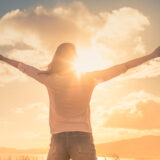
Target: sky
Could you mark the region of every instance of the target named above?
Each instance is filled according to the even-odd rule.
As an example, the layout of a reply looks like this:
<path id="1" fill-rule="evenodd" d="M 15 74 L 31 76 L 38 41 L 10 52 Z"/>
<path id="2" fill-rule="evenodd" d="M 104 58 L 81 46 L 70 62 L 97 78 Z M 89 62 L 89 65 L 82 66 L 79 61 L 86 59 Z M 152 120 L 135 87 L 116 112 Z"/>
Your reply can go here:
<path id="1" fill-rule="evenodd" d="M 76 45 L 79 58 L 79 68 L 83 71 L 88 71 L 99 70 L 137 58 L 151 53 L 154 49 L 160 45 L 160 32 L 159 28 L 160 22 L 160 13 L 159 15 L 160 4 L 160 0 L 114 0 L 110 1 L 102 0 L 75 1 L 69 0 L 58 1 L 44 0 L 11 0 L 0 1 L 0 54 L 12 59 L 18 60 L 36 67 L 42 70 L 50 62 L 58 45 L 63 42 L 67 41 L 72 42 Z M 97 86 L 93 93 L 90 105 L 91 109 L 91 121 L 95 143 L 102 143 L 150 135 L 155 135 L 160 136 L 160 87 L 159 83 L 160 79 L 160 59 L 156 58 L 147 62 L 140 66 L 129 70 L 125 73 L 111 80 L 105 82 Z M 49 147 L 50 137 L 48 117 L 49 109 L 49 102 L 47 90 L 42 84 L 22 73 L 17 69 L 3 62 L 0 62 L 0 147 L 33 148 L 45 148 Z"/>

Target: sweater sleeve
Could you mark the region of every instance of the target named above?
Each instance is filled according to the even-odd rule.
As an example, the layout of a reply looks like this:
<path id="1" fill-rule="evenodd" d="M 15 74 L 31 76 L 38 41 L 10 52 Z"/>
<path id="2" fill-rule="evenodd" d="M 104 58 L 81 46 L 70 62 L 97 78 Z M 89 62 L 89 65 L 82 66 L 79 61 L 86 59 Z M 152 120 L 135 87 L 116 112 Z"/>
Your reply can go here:
<path id="1" fill-rule="evenodd" d="M 22 62 L 21 61 L 18 65 L 18 69 L 27 75 L 33 78 L 41 83 L 46 85 L 47 81 L 47 75 L 43 74 L 37 74 L 41 71 L 40 70 L 32 66 L 26 64 Z"/>
<path id="2" fill-rule="evenodd" d="M 126 68 L 125 64 L 118 64 L 120 65 L 116 65 L 109 68 L 103 70 L 99 70 L 90 72 L 87 72 L 87 75 L 93 80 L 95 85 L 100 83 L 103 82 L 104 82 L 113 78 L 120 75 L 121 74 L 126 72 L 127 70 L 127 66 Z"/>

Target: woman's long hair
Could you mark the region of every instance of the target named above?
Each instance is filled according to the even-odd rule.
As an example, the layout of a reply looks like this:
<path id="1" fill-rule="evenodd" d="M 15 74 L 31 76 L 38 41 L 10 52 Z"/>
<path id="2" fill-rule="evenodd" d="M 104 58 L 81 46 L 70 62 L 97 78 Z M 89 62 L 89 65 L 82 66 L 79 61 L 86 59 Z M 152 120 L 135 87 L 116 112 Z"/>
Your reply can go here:
<path id="1" fill-rule="evenodd" d="M 75 44 L 69 43 L 61 43 L 63 44 L 59 45 L 54 55 L 52 60 L 47 67 L 47 70 L 43 71 L 42 70 L 39 74 L 43 73 L 46 74 L 51 74 L 56 73 L 67 72 L 71 69 L 72 65 L 72 63 L 76 57 L 77 53 L 76 55 L 76 49 L 74 45 Z"/>

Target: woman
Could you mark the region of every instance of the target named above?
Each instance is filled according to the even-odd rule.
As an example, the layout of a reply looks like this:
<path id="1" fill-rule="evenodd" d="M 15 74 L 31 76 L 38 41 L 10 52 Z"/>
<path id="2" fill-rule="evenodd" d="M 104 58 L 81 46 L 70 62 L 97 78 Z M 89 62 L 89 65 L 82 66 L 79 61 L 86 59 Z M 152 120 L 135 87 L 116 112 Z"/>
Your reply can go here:
<path id="1" fill-rule="evenodd" d="M 94 87 L 98 84 L 104 82 L 121 74 L 125 72 L 129 69 L 137 66 L 149 60 L 160 56 L 160 46 L 152 53 L 148 55 L 120 64 L 114 66 L 107 69 L 96 71 L 83 73 L 80 77 L 77 76 L 72 64 L 76 57 L 76 50 L 74 45 L 70 43 L 62 43 L 57 49 L 53 58 L 46 71 L 41 71 L 36 68 L 15 60 L 8 59 L 1 55 L 0 60 L 4 61 L 13 66 L 16 67 L 24 73 L 28 75 L 37 80 L 46 86 L 48 92 L 50 103 L 49 119 L 51 138 L 50 148 L 48 154 L 47 160 L 69 160 L 70 158 L 73 160 L 96 160 L 96 154 L 90 121 L 90 108 L 89 104 Z"/>

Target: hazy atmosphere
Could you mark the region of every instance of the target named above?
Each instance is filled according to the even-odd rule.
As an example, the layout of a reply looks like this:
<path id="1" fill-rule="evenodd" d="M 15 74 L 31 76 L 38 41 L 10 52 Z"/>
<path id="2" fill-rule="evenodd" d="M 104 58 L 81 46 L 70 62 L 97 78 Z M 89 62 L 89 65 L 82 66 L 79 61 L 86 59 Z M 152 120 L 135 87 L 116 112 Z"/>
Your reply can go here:
<path id="1" fill-rule="evenodd" d="M 0 54 L 6 57 L 21 61 L 43 70 L 51 60 L 58 45 L 63 42 L 71 42 L 76 45 L 78 56 L 78 67 L 79 71 L 90 71 L 103 69 L 151 53 L 154 49 L 160 45 L 160 28 L 160 13 L 159 15 L 160 4 L 160 0 L 114 0 L 110 1 L 106 0 L 90 0 L 86 1 L 58 0 L 16 0 L 10 1 L 6 0 L 0 2 Z M 91 120 L 94 138 L 96 144 L 153 135 L 160 136 L 160 59 L 157 58 L 128 71 L 122 75 L 97 86 L 93 93 L 90 106 L 91 108 Z M 0 147 L 13 147 L 21 149 L 30 148 L 48 148 L 50 140 L 49 124 L 48 120 L 49 112 L 49 101 L 46 87 L 33 79 L 22 73 L 17 69 L 1 61 L 0 62 Z"/>

